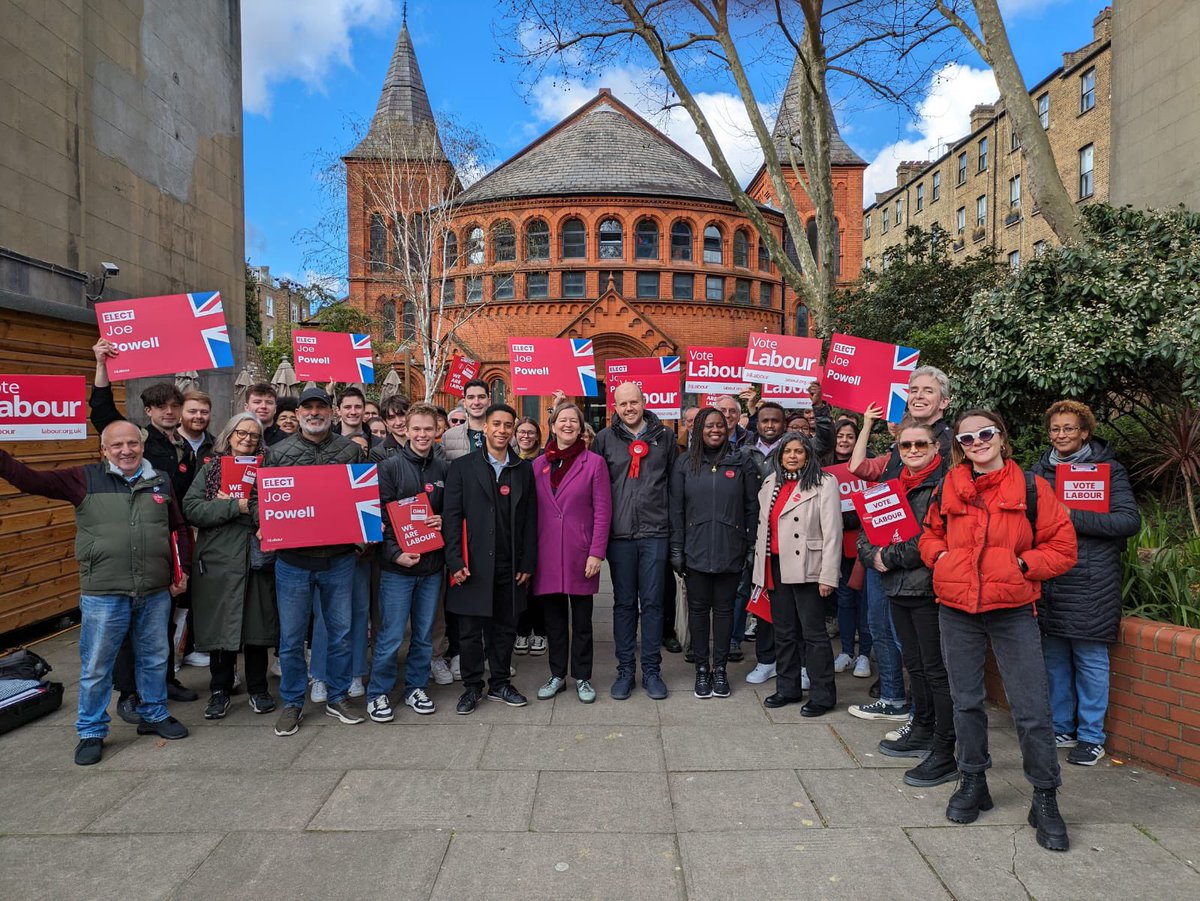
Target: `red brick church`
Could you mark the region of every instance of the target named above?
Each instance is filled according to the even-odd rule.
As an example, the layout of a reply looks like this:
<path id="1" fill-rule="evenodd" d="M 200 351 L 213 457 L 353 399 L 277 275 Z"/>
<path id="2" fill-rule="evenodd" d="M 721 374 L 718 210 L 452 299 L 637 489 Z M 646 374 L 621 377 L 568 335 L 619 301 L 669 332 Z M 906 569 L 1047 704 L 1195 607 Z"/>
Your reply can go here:
<path id="1" fill-rule="evenodd" d="M 498 400 L 508 393 L 508 336 L 591 337 L 600 375 L 608 358 L 682 354 L 689 344 L 745 346 L 749 332 L 808 333 L 807 310 L 783 283 L 751 224 L 735 206 L 724 181 L 604 88 L 594 98 L 461 193 L 450 237 L 463 252 L 447 255 L 457 263 L 446 272 L 455 310 L 486 304 L 456 331 L 453 342 L 462 353 L 482 361 L 481 377 L 489 381 Z M 413 327 L 396 284 L 371 265 L 372 254 L 387 253 L 389 221 L 354 187 L 380 158 L 375 133 L 426 135 L 436 126 L 406 24 L 400 33 L 369 133 L 345 159 L 348 171 L 349 300 L 383 323 L 384 337 L 404 341 Z M 861 198 L 866 164 L 839 136 L 834 125 L 832 155 L 840 282 L 856 280 L 862 264 Z M 770 182 L 761 168 L 747 192 L 760 203 L 764 217 L 783 235 L 785 218 L 771 204 Z M 793 70 L 773 136 L 784 149 L 798 69 Z M 545 399 L 523 398 L 522 413 L 537 416 Z M 800 212 L 811 217 L 813 207 L 802 191 L 794 191 Z M 419 372 L 414 367 L 409 392 L 420 395 Z M 404 142 L 388 141 L 390 155 Z M 455 178 L 448 161 L 442 178 Z"/>

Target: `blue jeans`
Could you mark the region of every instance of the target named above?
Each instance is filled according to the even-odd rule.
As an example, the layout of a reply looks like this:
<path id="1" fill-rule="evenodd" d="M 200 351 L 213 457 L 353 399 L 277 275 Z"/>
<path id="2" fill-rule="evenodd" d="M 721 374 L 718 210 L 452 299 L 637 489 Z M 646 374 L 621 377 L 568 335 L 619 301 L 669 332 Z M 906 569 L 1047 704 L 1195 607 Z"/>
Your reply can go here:
<path id="1" fill-rule="evenodd" d="M 147 722 L 159 722 L 167 718 L 166 691 L 168 640 L 167 624 L 171 603 L 169 592 L 165 589 L 140 597 L 121 595 L 80 595 L 81 627 L 79 646 L 81 669 L 76 729 L 80 738 L 102 738 L 108 735 L 110 718 L 107 711 L 113 690 L 113 671 L 118 651 L 132 624 L 132 636 L 135 682 L 140 702 L 137 713 Z"/>
<path id="2" fill-rule="evenodd" d="M 291 565 L 277 558 L 275 567 L 277 599 L 280 624 L 279 654 L 282 676 L 279 690 L 285 706 L 303 708 L 306 693 L 308 672 L 304 655 L 304 646 L 310 616 L 315 612 L 323 618 L 327 640 L 327 650 L 319 656 L 314 643 L 313 656 L 314 665 L 320 660 L 328 689 L 328 702 L 345 700 L 349 689 L 351 661 L 350 636 L 352 584 L 356 557 L 352 553 L 333 558 L 328 570 L 309 570 Z"/>
<path id="3" fill-rule="evenodd" d="M 871 630 L 868 623 L 868 604 L 866 590 L 849 588 L 848 581 L 854 567 L 855 558 L 844 558 L 836 595 L 837 599 L 838 620 L 842 652 L 851 658 L 870 655 L 873 643 Z M 855 654 L 855 637 L 856 633 L 858 637 L 858 650 Z"/>
<path id="4" fill-rule="evenodd" d="M 389 694 L 396 685 L 398 652 L 411 619 L 411 637 L 405 668 L 405 696 L 428 685 L 432 655 L 431 633 L 442 581 L 441 573 L 418 576 L 382 570 L 379 597 L 381 627 L 375 642 L 375 650 L 367 694 L 369 700 Z"/>
<path id="5" fill-rule="evenodd" d="M 1074 734 L 1081 741 L 1103 745 L 1105 741 L 1104 721 L 1108 705 L 1110 675 L 1108 646 L 1106 642 L 1043 635 L 1042 644 L 1048 677 L 1050 702 L 1055 732 L 1061 734 Z"/>
<path id="6" fill-rule="evenodd" d="M 636 639 L 640 612 L 641 628 L 641 658 L 643 675 L 660 672 L 663 623 L 662 601 L 664 572 L 667 555 L 668 539 L 664 538 L 611 539 L 607 548 L 614 593 L 613 625 L 615 646 L 619 673 L 632 673 L 635 667 Z"/>
<path id="7" fill-rule="evenodd" d="M 368 555 L 357 559 L 354 567 L 350 614 L 351 676 L 365 677 L 368 671 L 367 659 L 368 629 L 370 614 L 371 557 Z M 327 658 L 328 636 L 322 613 L 319 608 L 314 613 L 314 619 L 311 646 L 312 654 L 310 674 L 314 680 L 328 683 L 325 662 Z"/>
<path id="8" fill-rule="evenodd" d="M 867 597 L 868 623 L 880 679 L 880 700 L 903 706 L 906 698 L 903 677 L 902 657 L 895 635 L 891 617 L 890 601 L 883 588 L 881 574 L 871 566 L 866 569 L 865 589 Z"/>

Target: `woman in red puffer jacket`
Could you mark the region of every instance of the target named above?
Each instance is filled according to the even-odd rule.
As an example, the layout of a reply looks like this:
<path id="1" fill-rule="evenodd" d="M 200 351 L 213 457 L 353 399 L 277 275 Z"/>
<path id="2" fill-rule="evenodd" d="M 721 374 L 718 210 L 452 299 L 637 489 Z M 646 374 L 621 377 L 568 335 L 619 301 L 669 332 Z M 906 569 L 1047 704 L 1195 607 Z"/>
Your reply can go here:
<path id="1" fill-rule="evenodd" d="M 1026 777 L 1035 789 L 1029 819 L 1043 848 L 1067 851 L 1070 842 L 1057 806 L 1056 789 L 1061 783 L 1035 604 L 1041 593 L 1041 582 L 1066 572 L 1077 562 L 1076 536 L 1068 514 L 1044 479 L 1028 476 L 1012 459 L 1005 423 L 997 413 L 976 409 L 960 414 L 954 426 L 953 465 L 931 502 L 919 544 L 921 558 L 932 569 L 944 660 L 953 701 L 961 781 L 947 808 L 947 819 L 968 824 L 993 806 L 984 774 L 989 767 L 984 666 L 989 638 L 998 664 L 1017 731 Z M 1036 501 L 1036 519 L 1028 509 L 1029 501 Z"/>

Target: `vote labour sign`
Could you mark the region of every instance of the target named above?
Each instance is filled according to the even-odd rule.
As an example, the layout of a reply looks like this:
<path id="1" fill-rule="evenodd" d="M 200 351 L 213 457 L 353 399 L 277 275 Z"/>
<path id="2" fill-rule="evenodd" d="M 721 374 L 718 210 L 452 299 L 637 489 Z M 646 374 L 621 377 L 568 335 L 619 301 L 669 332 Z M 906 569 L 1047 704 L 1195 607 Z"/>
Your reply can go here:
<path id="1" fill-rule="evenodd" d="M 426 525 L 428 519 L 433 516 L 431 504 L 427 494 L 423 492 L 415 496 L 391 502 L 387 506 L 388 515 L 396 536 L 397 544 L 407 553 L 418 554 L 434 551 L 445 547 L 441 531 Z"/>
<path id="2" fill-rule="evenodd" d="M 808 392 L 809 385 L 816 381 L 816 377 L 806 381 L 802 387 L 793 388 L 776 386 L 765 384 L 762 387 L 761 397 L 764 402 L 771 401 L 779 404 L 786 409 L 813 409 L 812 395 Z"/>
<path id="3" fill-rule="evenodd" d="M 742 373 L 744 379 L 750 382 L 788 388 L 804 388 L 820 375 L 820 360 L 822 345 L 821 339 L 753 332 L 749 335 Z"/>
<path id="4" fill-rule="evenodd" d="M 509 338 L 512 392 L 516 395 L 536 395 L 549 396 L 559 389 L 569 396 L 599 397 L 592 339 L 526 338 Z"/>
<path id="5" fill-rule="evenodd" d="M 1104 513 L 1110 512 L 1111 494 L 1111 465 L 1107 463 L 1089 463 L 1071 464 L 1063 463 L 1056 466 L 1056 489 L 1059 500 L 1070 509 Z"/>
<path id="6" fill-rule="evenodd" d="M 476 377 L 480 371 L 481 365 L 479 361 L 455 353 L 452 357 L 447 369 L 442 389 L 453 396 L 462 397 L 464 393 L 466 383 Z"/>
<path id="7" fill-rule="evenodd" d="M 358 382 L 369 385 L 375 382 L 371 340 L 369 335 L 300 330 L 292 332 L 294 367 L 298 379 L 319 382 Z"/>
<path id="8" fill-rule="evenodd" d="M 57 440 L 86 438 L 87 408 L 85 402 L 85 379 L 81 376 L 0 375 L 0 440 Z"/>
<path id="9" fill-rule="evenodd" d="M 868 541 L 878 547 L 901 543 L 919 534 L 922 528 L 914 515 L 903 491 L 899 479 L 875 485 L 860 493 L 852 493 L 852 502 L 859 516 Z"/>
<path id="10" fill-rule="evenodd" d="M 307 466 L 265 467 L 258 470 L 258 506 L 263 550 L 382 541 L 382 525 L 376 464 L 329 464 Z"/>
<path id="11" fill-rule="evenodd" d="M 862 413 L 872 402 L 884 409 L 887 422 L 899 423 L 903 417 L 907 406 L 909 377 L 917 367 L 920 352 L 916 349 L 840 334 L 833 334 L 821 386 L 825 397 L 832 405 Z"/>
<path id="12" fill-rule="evenodd" d="M 823 469 L 837 479 L 841 506 L 841 512 L 846 513 L 851 512 L 854 508 L 852 497 L 855 493 L 861 493 L 869 487 L 870 483 L 852 474 L 848 463 L 828 466 Z"/>
<path id="13" fill-rule="evenodd" d="M 613 359 L 608 361 L 606 382 L 607 406 L 609 413 L 614 412 L 614 395 L 617 387 L 627 382 L 635 382 L 642 390 L 646 409 L 664 419 L 679 419 L 681 399 L 680 380 L 681 366 L 679 356 L 658 357 Z"/>
<path id="14" fill-rule="evenodd" d="M 204 370 L 234 366 L 234 360 L 219 292 L 205 292 L 102 302 L 95 305 L 100 337 L 113 343 L 120 354 L 106 360 L 107 375 L 113 381 L 168 374 L 190 370 Z"/>
<path id="15" fill-rule="evenodd" d="M 248 498 L 256 481 L 257 470 L 262 461 L 260 456 L 222 456 L 220 476 L 221 482 L 221 491 L 235 499 Z"/>
<path id="16" fill-rule="evenodd" d="M 690 393 L 728 394 L 736 396 L 750 387 L 742 372 L 747 350 L 741 348 L 719 347 L 688 347 L 686 355 L 685 390 Z"/>

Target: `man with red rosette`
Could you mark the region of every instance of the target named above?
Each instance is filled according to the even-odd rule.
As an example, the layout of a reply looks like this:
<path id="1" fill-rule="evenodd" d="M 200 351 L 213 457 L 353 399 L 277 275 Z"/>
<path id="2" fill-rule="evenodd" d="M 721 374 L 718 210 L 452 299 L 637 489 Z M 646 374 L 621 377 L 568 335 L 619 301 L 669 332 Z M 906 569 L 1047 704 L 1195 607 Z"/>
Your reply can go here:
<path id="1" fill-rule="evenodd" d="M 614 637 L 619 671 L 610 692 L 613 698 L 621 701 L 631 696 L 635 680 L 635 648 L 640 613 L 643 687 L 652 699 L 663 700 L 669 693 L 661 675 L 661 646 L 663 630 L 663 590 L 670 529 L 668 495 L 669 474 L 678 452 L 674 437 L 655 415 L 645 410 L 643 393 L 637 384 L 629 381 L 617 387 L 613 395 L 616 412 L 610 426 L 600 431 L 591 450 L 606 459 L 612 488 L 612 516 L 608 554 L 614 591 Z"/>

